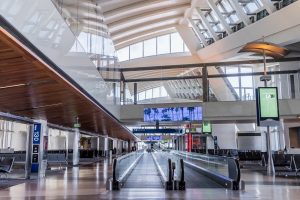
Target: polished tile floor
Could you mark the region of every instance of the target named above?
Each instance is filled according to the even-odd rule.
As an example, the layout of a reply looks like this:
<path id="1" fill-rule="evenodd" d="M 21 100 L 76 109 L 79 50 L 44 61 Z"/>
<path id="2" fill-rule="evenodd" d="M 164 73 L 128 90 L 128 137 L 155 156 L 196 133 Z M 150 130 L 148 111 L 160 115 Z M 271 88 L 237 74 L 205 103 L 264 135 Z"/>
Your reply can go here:
<path id="1" fill-rule="evenodd" d="M 257 172 L 253 172 L 243 171 L 242 175 L 242 179 L 246 181 L 246 186 L 245 191 L 232 191 L 219 188 L 188 189 L 185 191 L 166 191 L 158 188 L 154 189 L 148 188 L 123 189 L 120 191 L 106 191 L 105 183 L 107 178 L 111 175 L 110 164 L 106 161 L 101 161 L 101 162 L 85 166 L 70 168 L 66 170 L 50 176 L 43 180 L 37 181 L 31 181 L 11 187 L 6 189 L 0 190 L 0 199 L 56 199 L 82 199 L 86 200 L 101 199 L 197 199 L 210 200 L 214 199 L 218 200 L 229 199 L 244 199 L 248 200 L 259 199 L 268 199 L 272 200 L 277 199 L 287 200 L 296 199 L 300 199 L 300 179 L 282 178 L 277 178 L 264 176 Z"/>

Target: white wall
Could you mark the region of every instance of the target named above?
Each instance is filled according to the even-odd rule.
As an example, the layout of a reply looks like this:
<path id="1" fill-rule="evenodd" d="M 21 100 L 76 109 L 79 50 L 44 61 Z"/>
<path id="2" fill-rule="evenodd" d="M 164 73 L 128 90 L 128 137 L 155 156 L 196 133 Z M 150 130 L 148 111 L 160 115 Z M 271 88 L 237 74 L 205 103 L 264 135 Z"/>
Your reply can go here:
<path id="1" fill-rule="evenodd" d="M 217 137 L 218 144 L 221 149 L 235 149 L 237 148 L 236 135 L 237 130 L 235 124 L 212 124 L 212 135 Z M 209 142 L 209 147 L 211 147 L 211 142 Z"/>
<path id="2" fill-rule="evenodd" d="M 10 148 L 14 149 L 14 151 L 25 151 L 26 149 L 27 136 L 28 132 L 24 131 L 20 131 L 16 132 L 13 132 L 11 135 L 11 143 Z"/>
<path id="3" fill-rule="evenodd" d="M 66 148 L 66 137 L 64 136 L 50 136 L 49 139 L 48 149 L 51 150 L 65 150 Z"/>

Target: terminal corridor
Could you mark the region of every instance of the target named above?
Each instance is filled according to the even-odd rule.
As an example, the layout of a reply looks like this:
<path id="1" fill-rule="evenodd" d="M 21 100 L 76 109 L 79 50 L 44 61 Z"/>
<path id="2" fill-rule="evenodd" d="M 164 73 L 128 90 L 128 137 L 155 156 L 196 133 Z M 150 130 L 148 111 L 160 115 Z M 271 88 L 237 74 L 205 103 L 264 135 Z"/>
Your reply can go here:
<path id="1" fill-rule="evenodd" d="M 299 200 L 300 193 L 300 0 L 0 0 L 0 200 L 43 199 L 47 200 L 74 199 L 90 200 L 95 199 L 153 199 L 238 200 Z"/>
<path id="2" fill-rule="evenodd" d="M 279 178 L 274 180 L 262 176 L 258 174 L 245 177 L 247 182 L 252 183 L 247 186 L 245 191 L 231 191 L 229 190 L 225 192 L 223 188 L 215 188 L 187 189 L 187 192 L 181 191 L 166 191 L 160 188 L 155 184 L 146 188 L 125 188 L 118 191 L 107 191 L 105 187 L 107 177 L 111 175 L 111 169 L 108 161 L 104 160 L 94 164 L 90 164 L 78 167 L 69 168 L 54 175 L 49 176 L 44 180 L 34 180 L 5 189 L 0 191 L 0 199 L 49 199 L 53 200 L 64 199 L 118 199 L 181 199 L 199 199 L 210 200 L 217 199 L 221 200 L 226 199 L 242 199 L 249 200 L 253 199 L 272 200 L 283 199 L 287 200 L 298 199 L 300 193 L 299 189 L 299 184 L 296 184 L 291 181 L 287 181 Z M 146 159 L 151 157 L 146 154 Z M 275 181 L 278 183 L 276 184 L 270 184 Z"/>

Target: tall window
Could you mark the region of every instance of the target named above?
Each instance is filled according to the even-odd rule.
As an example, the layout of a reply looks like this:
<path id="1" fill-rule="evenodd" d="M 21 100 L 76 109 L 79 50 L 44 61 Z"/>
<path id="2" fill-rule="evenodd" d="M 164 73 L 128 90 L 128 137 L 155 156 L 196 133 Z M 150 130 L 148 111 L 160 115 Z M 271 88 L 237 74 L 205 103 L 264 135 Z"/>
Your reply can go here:
<path id="1" fill-rule="evenodd" d="M 157 37 L 157 54 L 166 54 L 170 53 L 170 35 L 165 35 Z"/>
<path id="2" fill-rule="evenodd" d="M 251 76 L 235 76 L 233 77 L 227 77 L 227 79 L 230 83 L 231 86 L 235 91 L 238 96 L 241 100 L 250 100 L 254 99 L 254 86 L 253 77 Z M 227 74 L 250 73 L 254 72 L 253 71 L 251 67 L 245 66 L 240 66 L 238 67 L 222 67 L 223 72 Z"/>
<path id="3" fill-rule="evenodd" d="M 157 54 L 157 51 L 156 38 L 151 38 L 153 39 L 145 40 L 144 43 L 144 54 L 145 58 L 147 56 L 152 56 Z"/>
<path id="4" fill-rule="evenodd" d="M 189 52 L 189 50 L 182 39 L 178 32 L 174 33 L 173 33 L 160 36 L 153 38 L 137 43 L 130 45 L 118 50 L 117 53 L 120 62 L 121 61 L 125 61 L 133 59 L 145 57 L 150 56 L 162 55 L 163 54 L 178 53 Z"/>
<path id="5" fill-rule="evenodd" d="M 163 86 L 159 87 L 158 87 L 146 90 L 147 91 L 143 91 L 139 93 L 138 94 L 138 101 L 142 101 L 148 99 L 146 100 L 157 98 L 163 97 L 167 97 L 168 95 L 168 93 L 167 92 Z"/>

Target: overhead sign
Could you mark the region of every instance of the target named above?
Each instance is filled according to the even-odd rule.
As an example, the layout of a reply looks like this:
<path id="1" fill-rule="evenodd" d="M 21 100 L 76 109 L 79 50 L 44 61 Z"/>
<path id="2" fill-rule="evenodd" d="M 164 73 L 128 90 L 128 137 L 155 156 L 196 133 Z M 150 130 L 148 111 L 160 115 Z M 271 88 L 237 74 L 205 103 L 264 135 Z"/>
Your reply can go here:
<path id="1" fill-rule="evenodd" d="M 136 134 L 147 134 L 160 133 L 164 134 L 171 133 L 176 133 L 174 134 L 178 133 L 178 134 L 182 133 L 182 129 L 133 129 L 133 133 Z"/>
<path id="2" fill-rule="evenodd" d="M 146 140 L 154 141 L 158 141 L 162 139 L 162 137 L 160 136 L 147 136 L 147 139 Z"/>
<path id="3" fill-rule="evenodd" d="M 202 124 L 202 133 L 209 134 L 213 133 L 212 132 L 212 128 L 211 123 L 207 121 L 203 121 Z"/>
<path id="4" fill-rule="evenodd" d="M 35 144 L 40 144 L 41 129 L 41 124 L 39 123 L 35 123 L 34 126 L 33 138 L 32 143 Z"/>
<path id="5" fill-rule="evenodd" d="M 273 125 L 277 125 L 279 120 L 279 113 L 278 98 L 278 94 L 277 87 L 261 87 L 257 89 L 257 93 L 256 97 L 257 97 L 256 103 L 257 107 L 257 117 L 258 125 L 264 126 Z"/>
<path id="6" fill-rule="evenodd" d="M 198 121 L 202 120 L 202 107 L 198 106 L 196 107 L 177 107 L 157 108 L 144 108 L 144 121 L 148 122 L 161 121 Z"/>

